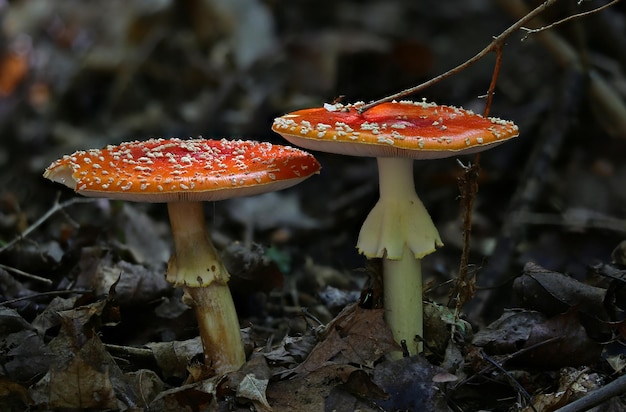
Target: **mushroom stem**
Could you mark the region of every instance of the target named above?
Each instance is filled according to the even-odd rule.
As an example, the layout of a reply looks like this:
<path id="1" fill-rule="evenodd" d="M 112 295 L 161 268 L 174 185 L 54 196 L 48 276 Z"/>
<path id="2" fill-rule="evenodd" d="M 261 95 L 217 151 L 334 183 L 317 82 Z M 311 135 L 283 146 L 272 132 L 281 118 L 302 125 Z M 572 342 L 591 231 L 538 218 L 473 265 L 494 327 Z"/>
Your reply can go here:
<path id="1" fill-rule="evenodd" d="M 421 269 L 421 259 L 426 255 L 434 252 L 436 248 L 443 245 L 431 218 L 415 191 L 413 173 L 413 160 L 402 158 L 378 158 L 380 198 L 362 226 L 357 245 L 360 252 L 371 258 L 383 258 L 383 276 L 385 315 L 388 324 L 391 328 L 395 339 L 399 342 L 405 339 L 410 355 L 420 352 L 422 345 L 415 340 L 416 335 L 423 336 L 422 280 Z"/>
<path id="2" fill-rule="evenodd" d="M 397 260 L 383 258 L 383 278 L 385 319 L 392 331 L 394 338 L 397 342 L 405 341 L 410 355 L 414 355 L 421 352 L 423 345 L 415 336 L 423 337 L 423 317 L 422 286 L 421 259 L 412 258 L 409 250 L 405 247 L 404 258 Z M 400 352 L 392 354 L 392 358 L 401 358 Z"/>
<path id="3" fill-rule="evenodd" d="M 245 361 L 245 357 L 236 310 L 227 284 L 229 276 L 210 238 L 205 225 L 203 206 L 201 202 L 168 202 L 168 209 L 175 247 L 175 253 L 170 260 L 168 267 L 167 280 L 183 288 L 185 292 L 184 299 L 194 306 L 204 350 L 205 362 L 216 374 L 223 374 L 240 368 Z"/>
<path id="4" fill-rule="evenodd" d="M 185 292 L 184 299 L 186 303 L 191 302 L 195 309 L 201 340 L 203 345 L 205 365 L 209 367 L 218 376 L 237 370 L 245 363 L 245 355 L 242 342 L 238 319 L 228 285 L 215 283 L 205 287 L 183 287 Z"/>

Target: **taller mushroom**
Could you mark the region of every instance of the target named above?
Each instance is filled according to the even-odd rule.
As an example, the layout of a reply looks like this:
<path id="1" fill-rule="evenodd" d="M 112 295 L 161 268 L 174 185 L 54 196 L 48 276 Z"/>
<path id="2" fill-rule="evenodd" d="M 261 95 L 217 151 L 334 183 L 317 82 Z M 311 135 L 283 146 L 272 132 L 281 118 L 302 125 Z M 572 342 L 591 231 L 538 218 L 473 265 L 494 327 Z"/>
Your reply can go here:
<path id="1" fill-rule="evenodd" d="M 239 368 L 245 361 L 238 319 L 227 283 L 230 276 L 223 264 L 207 232 L 202 202 L 252 195 L 283 189 L 298 183 L 319 171 L 319 164 L 312 155 L 295 148 L 243 140 L 210 140 L 153 139 L 145 141 L 138 141 L 97 149 L 77 152 L 54 162 L 45 170 L 44 177 L 66 185 L 84 196 L 101 197 L 139 202 L 167 202 L 174 243 L 175 252 L 168 265 L 167 280 L 184 289 L 185 297 L 195 308 L 205 355 L 205 363 L 215 374 L 222 374 Z"/>
<path id="2" fill-rule="evenodd" d="M 357 112 L 364 103 L 348 104 L 327 104 L 323 107 L 296 111 L 275 119 L 272 129 L 293 144 L 312 150 L 356 156 L 376 157 L 378 165 L 380 199 L 368 215 L 360 231 L 357 246 L 359 251 L 369 258 L 382 258 L 385 316 L 396 340 L 406 342 L 410 354 L 421 352 L 421 345 L 415 336 L 422 336 L 423 324 L 421 259 L 443 245 L 438 232 L 415 190 L 413 171 L 413 160 L 442 158 L 486 150 L 518 135 L 518 127 L 511 122 L 495 118 L 486 118 L 464 109 L 425 102 L 401 101 L 380 104 L 362 113 Z"/>

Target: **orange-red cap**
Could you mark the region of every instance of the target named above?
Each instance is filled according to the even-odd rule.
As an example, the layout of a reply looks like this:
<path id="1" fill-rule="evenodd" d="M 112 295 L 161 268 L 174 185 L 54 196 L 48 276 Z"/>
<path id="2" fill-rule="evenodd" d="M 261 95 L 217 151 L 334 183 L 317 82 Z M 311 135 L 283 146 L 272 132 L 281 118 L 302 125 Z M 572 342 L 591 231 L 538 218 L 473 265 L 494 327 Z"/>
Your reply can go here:
<path id="1" fill-rule="evenodd" d="M 464 109 L 425 102 L 401 101 L 380 104 L 362 113 L 357 112 L 363 103 L 347 104 L 327 104 L 323 107 L 296 111 L 276 118 L 271 128 L 293 144 L 312 150 L 359 156 L 382 157 L 403 157 L 417 159 L 443 158 L 461 154 L 473 153 L 488 149 L 518 135 L 518 128 L 514 123 L 496 118 L 487 118 Z"/>
<path id="2" fill-rule="evenodd" d="M 76 152 L 52 163 L 44 173 L 44 177 L 67 186 L 86 196 L 103 197 L 141 202 L 164 202 L 218 200 L 240 196 L 252 195 L 282 189 L 296 184 L 320 170 L 320 165 L 312 155 L 299 149 L 262 142 L 239 140 L 213 140 L 203 139 L 185 140 L 173 138 L 130 142 L 104 148 Z"/>

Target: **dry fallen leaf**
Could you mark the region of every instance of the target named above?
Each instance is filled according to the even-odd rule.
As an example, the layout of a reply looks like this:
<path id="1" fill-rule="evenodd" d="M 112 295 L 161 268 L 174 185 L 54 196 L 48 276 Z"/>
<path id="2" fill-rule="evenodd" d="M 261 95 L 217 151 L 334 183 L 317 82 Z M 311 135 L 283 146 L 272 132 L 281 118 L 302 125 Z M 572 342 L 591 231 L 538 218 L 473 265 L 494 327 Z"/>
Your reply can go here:
<path id="1" fill-rule="evenodd" d="M 266 390 L 269 382 L 269 378 L 260 379 L 253 373 L 245 375 L 237 388 L 236 395 L 239 398 L 245 398 L 253 403 L 257 411 L 271 411 L 272 409 L 266 398 Z"/>
<path id="2" fill-rule="evenodd" d="M 311 373 L 298 375 L 291 379 L 274 382 L 267 388 L 267 398 L 270 404 L 277 411 L 317 412 L 326 410 L 325 408 L 326 400 L 334 387 L 344 382 L 342 377 L 347 376 L 357 368 L 353 366 L 345 365 L 330 365 L 328 366 L 323 366 Z"/>
<path id="3" fill-rule="evenodd" d="M 86 325 L 64 319 L 59 335 L 50 342 L 49 347 L 52 354 L 51 365 L 47 374 L 35 385 L 31 389 L 31 395 L 37 405 L 49 405 L 56 408 L 119 408 L 117 397 L 133 399 L 133 393 L 124 380 L 123 374 L 100 340 L 97 334 L 86 334 L 76 331 L 75 327 L 81 329 Z M 64 317 L 70 316 L 65 312 Z"/>
<path id="4" fill-rule="evenodd" d="M 271 411 L 272 409 L 266 398 L 266 392 L 271 374 L 268 364 L 263 356 L 253 356 L 240 370 L 230 373 L 220 385 L 220 389 L 224 392 L 234 393 L 235 397 L 239 402 L 252 403 L 258 411 Z"/>
<path id="5" fill-rule="evenodd" d="M 20 382 L 27 382 L 39 376 L 47 371 L 50 365 L 51 355 L 50 351 L 46 346 L 42 338 L 33 327 L 26 322 L 15 310 L 0 306 L 0 367 L 4 376 L 9 376 L 13 379 Z"/>
<path id="6" fill-rule="evenodd" d="M 512 353 L 519 349 L 520 345 L 527 341 L 531 333 L 532 325 L 545 321 L 545 316 L 538 312 L 534 311 L 520 309 L 516 310 L 507 310 L 496 320 L 475 334 L 472 343 L 477 346 L 485 348 L 486 352 L 492 354 L 501 354 Z"/>
<path id="7" fill-rule="evenodd" d="M 305 361 L 292 371 L 299 374 L 309 373 L 326 365 L 333 364 L 355 364 L 372 367 L 375 361 L 379 359 L 388 352 L 401 350 L 400 346 L 394 341 L 390 329 L 383 319 L 384 309 L 362 309 L 357 303 L 347 307 L 327 326 L 321 341 L 313 350 Z"/>
<path id="8" fill-rule="evenodd" d="M 274 375 L 279 375 L 303 362 L 310 353 L 317 343 L 317 338 L 312 334 L 306 334 L 302 336 L 293 337 L 289 336 L 285 336 L 280 344 L 275 348 L 269 352 L 262 354 L 272 367 Z"/>
<path id="9" fill-rule="evenodd" d="M 217 385 L 215 381 L 219 378 L 212 378 L 191 384 L 181 386 L 161 392 L 150 405 L 150 410 L 157 411 L 167 411 L 190 410 L 194 411 L 205 410 L 216 410 L 215 398 Z"/>
<path id="10" fill-rule="evenodd" d="M 144 345 L 152 350 L 155 359 L 160 369 L 160 373 L 167 379 L 172 377 L 176 377 L 182 379 L 187 376 L 187 367 L 191 359 L 199 354 L 203 353 L 202 343 L 199 337 L 184 341 L 162 342 L 154 342 Z"/>
<path id="11" fill-rule="evenodd" d="M 79 298 L 75 297 L 69 298 L 55 297 L 46 307 L 44 311 L 41 313 L 33 320 L 32 325 L 41 336 L 46 336 L 48 331 L 60 325 L 61 319 L 59 312 L 70 310 L 75 306 L 76 300 Z"/>
<path id="12" fill-rule="evenodd" d="M 56 408 L 85 408 L 114 409 L 118 408 L 115 392 L 111 380 L 109 368 L 105 365 L 99 365 L 81 354 L 70 360 L 69 364 L 51 368 L 49 375 L 49 406 Z"/>
<path id="13" fill-rule="evenodd" d="M 137 407 L 144 408 L 144 410 L 148 410 L 151 402 L 164 390 L 164 384 L 154 370 L 142 369 L 135 372 L 130 372 L 124 375 L 125 380 L 129 386 L 137 396 L 137 400 L 136 403 Z"/>
<path id="14" fill-rule="evenodd" d="M 606 293 L 606 289 L 590 286 L 563 274 L 545 269 L 538 265 L 531 263 L 527 263 L 524 268 L 523 274 L 514 281 L 513 290 L 518 300 L 518 306 L 535 310 L 550 316 L 568 311 L 571 307 L 576 307 L 582 313 L 594 319 L 608 320 L 603 304 Z"/>
<path id="15" fill-rule="evenodd" d="M 119 314 L 114 303 L 115 299 L 114 286 L 112 286 L 107 298 L 70 309 L 59 311 L 58 316 L 60 328 L 58 335 L 51 340 L 48 345 L 50 367 L 47 373 L 34 385 L 30 388 L 30 395 L 36 405 L 45 405 L 55 408 L 77 408 L 118 409 L 122 406 L 140 403 L 139 394 L 134 391 L 130 383 L 104 346 L 99 337 L 98 327 L 117 321 Z"/>
<path id="16" fill-rule="evenodd" d="M 3 410 L 17 410 L 17 406 L 21 407 L 32 404 L 33 402 L 26 388 L 20 384 L 1 377 L 0 378 L 0 401 L 3 406 Z M 15 399 L 16 405 L 11 405 Z M 22 404 L 17 405 L 18 402 Z"/>
<path id="17" fill-rule="evenodd" d="M 372 399 L 376 404 L 386 411 L 408 410 L 415 411 L 449 411 L 445 397 L 437 388 L 434 382 L 434 377 L 446 371 L 433 365 L 421 356 L 413 356 L 394 361 L 384 361 L 375 367 L 372 380 L 379 387 L 390 396 L 383 399 Z"/>
<path id="18" fill-rule="evenodd" d="M 146 266 L 151 269 L 162 272 L 171 254 L 171 249 L 169 244 L 163 238 L 160 225 L 165 226 L 165 233 L 169 233 L 169 229 L 166 222 L 158 222 L 151 218 L 146 212 L 127 202 L 124 202 L 121 208 L 115 216 L 116 220 L 116 227 L 123 231 L 124 244 L 116 244 L 116 246 L 129 252 L 135 262 Z M 164 276 L 155 276 L 162 278 Z"/>
<path id="19" fill-rule="evenodd" d="M 345 381 L 335 386 L 327 397 L 325 404 L 325 410 L 350 411 L 354 410 L 371 411 L 435 411 L 440 412 L 449 411 L 444 395 L 437 388 L 435 377 L 440 375 L 446 371 L 431 364 L 422 356 L 416 356 L 388 361 L 383 361 L 376 366 L 370 375 L 361 369 L 351 371 Z"/>
<path id="20" fill-rule="evenodd" d="M 472 331 L 471 324 L 455 315 L 454 310 L 442 305 L 428 301 L 423 304 L 424 314 L 424 329 L 425 347 L 435 353 L 443 353 L 449 345 L 452 327 L 458 337 L 457 342 L 462 340 L 467 341 L 471 340 Z"/>
<path id="21" fill-rule="evenodd" d="M 594 364 L 599 360 L 603 346 L 589 338 L 585 329 L 580 323 L 579 314 L 575 309 L 563 314 L 554 316 L 541 323 L 533 325 L 528 339 L 525 343 L 524 348 L 528 348 L 537 345 L 535 349 L 529 351 L 516 360 L 523 364 L 534 365 L 544 368 L 551 368 L 556 369 L 561 367 Z"/>
<path id="22" fill-rule="evenodd" d="M 106 294 L 114 283 L 116 285 L 115 289 L 117 301 L 121 305 L 139 305 L 161 297 L 170 287 L 164 276 L 139 264 L 135 264 L 122 260 L 116 261 L 112 253 L 99 247 L 83 247 L 81 251 L 79 266 L 80 271 L 76 280 L 76 287 L 91 290 L 97 295 Z"/>
<path id="23" fill-rule="evenodd" d="M 500 318 L 482 330 L 476 333 L 472 344 L 484 348 L 486 353 L 493 355 L 516 354 L 511 361 L 528 367 L 532 366 L 543 369 L 555 369 L 565 366 L 573 366 L 598 361 L 602 346 L 588 337 L 586 332 L 581 324 L 576 310 L 548 318 L 539 312 L 518 310 L 508 310 Z"/>
<path id="24" fill-rule="evenodd" d="M 590 373 L 584 368 L 580 370 L 572 368 L 564 368 L 559 371 L 560 375 L 558 386 L 553 392 L 536 394 L 532 400 L 532 407 L 529 406 L 523 409 L 522 412 L 541 411 L 555 411 L 571 402 L 584 396 L 590 392 L 602 386 L 602 379 L 596 372 Z"/>

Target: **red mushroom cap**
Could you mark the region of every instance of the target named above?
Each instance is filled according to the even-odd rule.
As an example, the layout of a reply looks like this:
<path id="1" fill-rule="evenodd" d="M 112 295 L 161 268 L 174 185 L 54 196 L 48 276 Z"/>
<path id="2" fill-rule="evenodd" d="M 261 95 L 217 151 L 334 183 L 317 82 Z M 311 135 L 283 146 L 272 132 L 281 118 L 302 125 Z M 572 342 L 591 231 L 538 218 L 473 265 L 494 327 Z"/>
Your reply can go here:
<path id="1" fill-rule="evenodd" d="M 299 149 L 262 142 L 238 140 L 209 140 L 205 139 L 183 140 L 174 138 L 130 142 L 98 149 L 76 152 L 52 163 L 45 171 L 44 177 L 63 184 L 86 196 L 103 197 L 142 202 L 164 202 L 218 200 L 279 190 L 296 184 L 320 170 L 320 165 L 312 155 Z"/>
<path id="2" fill-rule="evenodd" d="M 470 111 L 450 106 L 443 106 L 425 102 L 401 101 L 379 104 L 361 114 L 357 111 L 364 103 L 358 103 L 349 105 L 337 104 L 327 104 L 323 107 L 296 111 L 275 119 L 272 129 L 294 144 L 308 149 L 349 155 L 379 157 L 403 157 L 417 159 L 445 158 L 455 155 L 472 153 L 488 149 L 518 135 L 518 128 L 512 122 L 490 117 L 486 118 Z"/>

